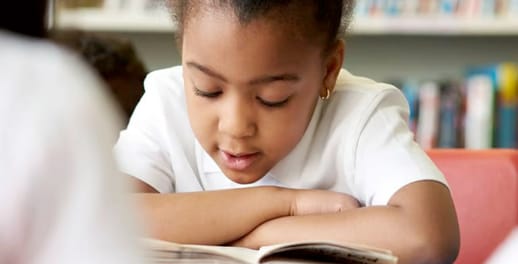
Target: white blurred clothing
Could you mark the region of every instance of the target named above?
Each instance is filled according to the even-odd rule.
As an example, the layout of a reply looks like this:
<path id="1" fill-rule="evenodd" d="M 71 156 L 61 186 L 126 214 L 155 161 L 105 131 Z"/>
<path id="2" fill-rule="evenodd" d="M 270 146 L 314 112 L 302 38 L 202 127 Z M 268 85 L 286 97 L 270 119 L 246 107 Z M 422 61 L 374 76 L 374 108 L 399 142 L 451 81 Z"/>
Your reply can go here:
<path id="1" fill-rule="evenodd" d="M 45 41 L 38 41 L 0 31 L 0 263 L 18 264 L 23 263 L 57 264 L 62 263 L 142 263 L 136 245 L 136 232 L 129 207 L 129 196 L 124 194 L 127 189 L 122 177 L 116 172 L 111 151 L 120 123 L 111 103 L 103 92 L 102 85 L 96 76 L 74 56 Z"/>
<path id="2" fill-rule="evenodd" d="M 486 264 L 495 264 L 518 263 L 518 227 L 515 227 L 510 233 L 506 239 L 499 245 L 486 262 Z"/>

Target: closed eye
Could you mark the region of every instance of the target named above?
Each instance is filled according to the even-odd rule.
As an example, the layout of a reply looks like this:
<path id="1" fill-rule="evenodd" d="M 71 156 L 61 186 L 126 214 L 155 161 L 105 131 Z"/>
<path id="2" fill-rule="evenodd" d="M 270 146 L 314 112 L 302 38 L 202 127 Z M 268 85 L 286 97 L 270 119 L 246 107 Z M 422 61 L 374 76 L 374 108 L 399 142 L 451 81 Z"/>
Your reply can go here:
<path id="1" fill-rule="evenodd" d="M 208 92 L 201 90 L 194 86 L 193 85 L 194 94 L 198 96 L 210 98 L 216 98 L 218 96 L 222 93 L 221 91 L 213 92 Z"/>
<path id="2" fill-rule="evenodd" d="M 277 107 L 281 107 L 283 106 L 289 101 L 290 97 L 289 97 L 284 100 L 275 102 L 267 101 L 259 97 L 256 97 L 259 102 L 265 106 L 274 108 Z"/>

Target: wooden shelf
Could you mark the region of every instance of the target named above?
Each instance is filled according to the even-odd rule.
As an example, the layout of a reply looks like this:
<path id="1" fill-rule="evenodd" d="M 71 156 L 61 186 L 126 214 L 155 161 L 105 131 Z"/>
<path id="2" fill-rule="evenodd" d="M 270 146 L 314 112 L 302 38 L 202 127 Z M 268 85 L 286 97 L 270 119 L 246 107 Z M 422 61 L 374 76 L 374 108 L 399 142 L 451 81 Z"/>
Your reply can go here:
<path id="1" fill-rule="evenodd" d="M 414 17 L 416 18 L 360 18 L 352 21 L 350 32 L 355 35 L 435 35 L 439 36 L 444 35 L 480 35 L 484 36 L 501 35 L 518 35 L 518 18 L 476 19 L 463 19 L 447 17 L 423 18 Z M 98 9 L 79 9 L 73 10 L 60 11 L 56 19 L 56 28 L 73 28 L 92 31 L 137 32 L 174 32 L 176 28 L 169 15 L 166 11 L 160 10 L 148 13 L 140 12 L 103 11 Z"/>

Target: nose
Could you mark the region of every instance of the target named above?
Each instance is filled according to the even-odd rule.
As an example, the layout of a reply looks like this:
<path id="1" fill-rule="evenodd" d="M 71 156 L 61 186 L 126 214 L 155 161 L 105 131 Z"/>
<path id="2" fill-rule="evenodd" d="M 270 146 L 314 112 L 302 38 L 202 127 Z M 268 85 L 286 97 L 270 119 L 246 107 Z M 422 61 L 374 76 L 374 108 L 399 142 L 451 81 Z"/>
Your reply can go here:
<path id="1" fill-rule="evenodd" d="M 218 127 L 220 133 L 222 133 L 233 138 L 244 138 L 254 136 L 257 130 L 257 127 L 255 119 L 255 111 L 253 108 L 254 106 L 244 98 L 239 98 L 239 95 L 235 95 L 237 96 L 229 97 L 223 104 L 224 106 L 220 115 Z"/>

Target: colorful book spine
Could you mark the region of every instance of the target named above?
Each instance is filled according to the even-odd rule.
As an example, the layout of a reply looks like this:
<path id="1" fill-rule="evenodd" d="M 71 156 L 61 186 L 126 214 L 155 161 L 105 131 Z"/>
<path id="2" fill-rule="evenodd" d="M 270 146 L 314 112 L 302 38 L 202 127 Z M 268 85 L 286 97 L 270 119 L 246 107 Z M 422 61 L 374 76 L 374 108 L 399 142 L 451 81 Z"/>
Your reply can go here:
<path id="1" fill-rule="evenodd" d="M 422 84 L 419 93 L 420 98 L 419 105 L 420 103 L 419 112 L 419 119 L 417 129 L 417 133 L 416 138 L 421 147 L 425 149 L 429 149 L 436 147 L 438 131 L 439 109 L 440 92 L 438 84 L 435 82 L 426 82 Z"/>
<path id="2" fill-rule="evenodd" d="M 408 121 L 410 130 L 416 135 L 417 131 L 417 125 L 419 113 L 419 85 L 417 81 L 407 80 L 409 81 L 404 82 L 401 88 L 404 95 L 409 105 L 409 119 Z"/>
<path id="3" fill-rule="evenodd" d="M 518 114 L 518 68 L 516 64 L 510 63 L 504 63 L 499 66 L 498 87 L 498 118 L 497 129 L 498 133 L 496 147 L 501 148 L 518 148 L 517 138 Z"/>
<path id="4" fill-rule="evenodd" d="M 487 74 L 484 70 L 480 71 L 476 71 L 468 74 L 466 85 L 466 106 L 465 129 L 465 147 L 469 149 L 486 149 L 491 148 L 493 144 L 494 100 L 494 82 L 491 74 Z"/>
<path id="5" fill-rule="evenodd" d="M 396 82 L 407 99 L 410 111 L 408 122 L 417 142 L 425 149 L 434 147 L 449 148 L 465 147 L 471 149 L 506 148 L 518 148 L 518 64 L 508 62 L 496 64 L 472 67 L 467 70 L 464 80 L 460 81 L 447 80 L 442 82 L 439 89 L 437 82 L 428 82 L 421 84 L 418 80 L 410 79 Z"/>
<path id="6" fill-rule="evenodd" d="M 511 17 L 515 19 L 518 15 L 518 0 L 507 0 L 509 1 L 507 5 L 507 16 Z"/>
<path id="7" fill-rule="evenodd" d="M 363 17 L 368 16 L 374 17 L 375 16 L 398 17 L 407 16 L 425 16 L 432 17 L 438 15 L 443 15 L 451 17 L 455 17 L 459 16 L 473 18 L 491 18 L 499 16 L 507 15 L 512 17 L 512 14 L 517 14 L 518 4 L 518 0 L 358 0 L 356 3 L 357 6 L 356 11 L 357 16 Z"/>
<path id="8" fill-rule="evenodd" d="M 459 120 L 461 116 L 461 95 L 459 86 L 453 82 L 447 81 L 441 85 L 440 106 L 439 140 L 438 147 L 443 148 L 455 148 L 461 145 L 459 141 L 460 133 L 461 129 Z"/>

